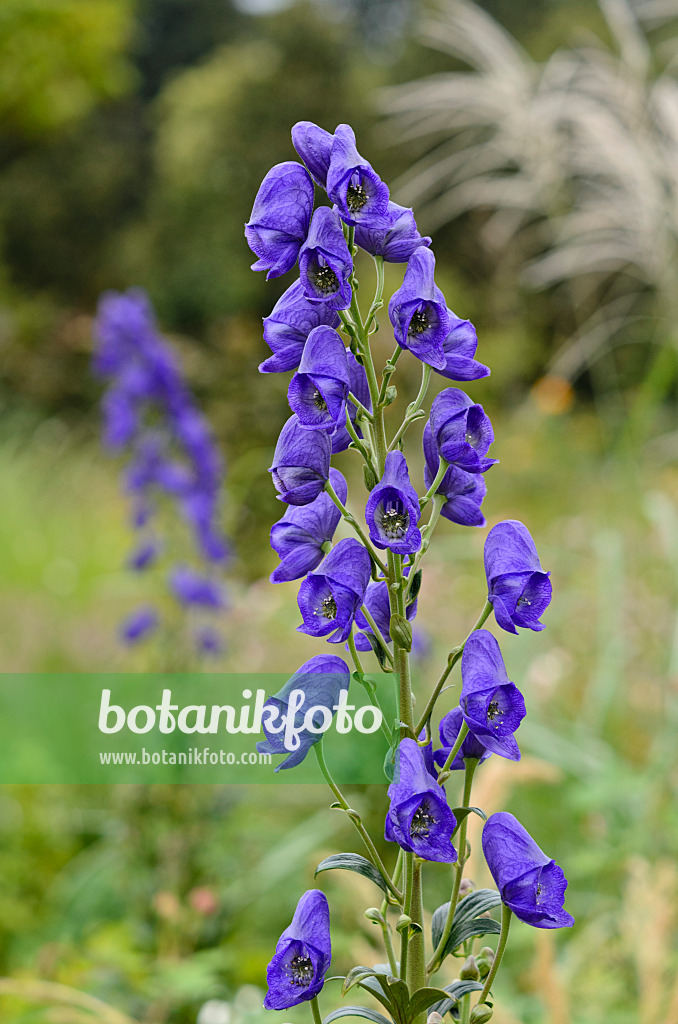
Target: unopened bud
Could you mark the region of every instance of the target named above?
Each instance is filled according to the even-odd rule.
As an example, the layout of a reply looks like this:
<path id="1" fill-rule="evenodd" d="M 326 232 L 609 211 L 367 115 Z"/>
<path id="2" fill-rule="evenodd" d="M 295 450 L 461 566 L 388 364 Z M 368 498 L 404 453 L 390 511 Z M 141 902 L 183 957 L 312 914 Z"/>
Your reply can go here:
<path id="1" fill-rule="evenodd" d="M 432 1011 L 428 1016 L 427 1020 L 427 1024 L 443 1024 L 443 1019 L 441 1015 L 436 1011 Z"/>
<path id="2" fill-rule="evenodd" d="M 407 930 L 412 922 L 411 919 L 408 915 L 401 915 L 396 924 L 396 931 L 401 934 Z"/>
<path id="3" fill-rule="evenodd" d="M 363 466 L 363 473 L 364 481 L 367 491 L 370 492 L 377 486 L 377 480 L 374 472 L 372 468 L 365 463 Z"/>
<path id="4" fill-rule="evenodd" d="M 459 893 L 460 899 L 468 895 L 475 890 L 475 884 L 472 879 L 467 878 L 463 878 L 460 885 Z"/>
<path id="5" fill-rule="evenodd" d="M 459 973 L 459 978 L 463 980 L 470 980 L 477 981 L 480 975 L 474 955 L 469 955 L 465 961 Z"/>
<path id="6" fill-rule="evenodd" d="M 483 957 L 478 956 L 476 959 L 476 962 L 480 977 L 482 979 L 486 978 L 490 971 L 491 967 L 491 963 Z"/>
<path id="7" fill-rule="evenodd" d="M 395 386 L 391 385 L 392 386 L 387 387 L 384 397 L 384 406 L 390 405 L 396 399 L 397 395 L 397 390 Z"/>
<path id="8" fill-rule="evenodd" d="M 470 1016 L 470 1024 L 485 1024 L 493 1017 L 493 1010 L 487 1003 L 482 1003 L 476 1005 L 473 1009 Z"/>
<path id="9" fill-rule="evenodd" d="M 379 924 L 383 924 L 384 920 L 383 916 L 378 908 L 373 907 L 367 909 L 364 915 L 366 919 Z"/>
<path id="10" fill-rule="evenodd" d="M 486 959 L 491 963 L 494 963 L 495 954 L 494 950 L 490 947 L 486 946 L 480 950 L 480 956 Z"/>
<path id="11" fill-rule="evenodd" d="M 392 638 L 397 645 L 406 651 L 411 651 L 412 647 L 412 627 L 405 617 L 395 612 L 390 619 L 389 631 Z"/>

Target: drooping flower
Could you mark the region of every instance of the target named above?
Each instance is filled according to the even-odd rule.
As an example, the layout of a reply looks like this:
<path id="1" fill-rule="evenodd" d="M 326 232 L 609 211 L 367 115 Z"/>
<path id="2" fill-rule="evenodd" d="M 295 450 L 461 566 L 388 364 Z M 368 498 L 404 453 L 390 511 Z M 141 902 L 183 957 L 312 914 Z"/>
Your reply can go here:
<path id="1" fill-rule="evenodd" d="M 277 302 L 269 316 L 264 319 L 263 335 L 273 354 L 260 364 L 259 369 L 262 373 L 282 372 L 298 368 L 307 338 L 314 328 L 323 325 L 335 328 L 339 326 L 340 320 L 338 313 L 324 303 L 311 302 L 306 296 L 301 281 L 297 280 L 286 290 Z"/>
<path id="2" fill-rule="evenodd" d="M 526 713 L 524 699 L 519 689 L 508 678 L 499 646 L 493 635 L 487 630 L 481 629 L 472 633 L 465 645 L 461 662 L 462 686 L 459 705 L 464 719 L 470 732 L 490 751 L 511 760 L 520 760 L 520 752 L 514 734 Z"/>
<path id="3" fill-rule="evenodd" d="M 281 1010 L 295 1006 L 316 996 L 322 989 L 325 975 L 331 962 L 331 943 L 329 925 L 329 909 L 326 897 L 320 890 L 308 890 L 300 899 L 290 926 L 281 935 L 276 946 L 276 951 L 267 968 L 268 991 L 263 1004 L 266 1009 Z"/>
<path id="4" fill-rule="evenodd" d="M 271 546 L 281 558 L 280 564 L 275 568 L 270 577 L 272 583 L 286 582 L 301 578 L 318 566 L 324 557 L 323 547 L 332 540 L 341 516 L 340 512 L 328 494 L 322 491 L 313 502 L 304 506 L 289 506 L 281 519 L 272 527 L 270 537 Z M 343 503 L 347 497 L 347 484 L 339 470 L 331 468 L 329 477 L 332 487 Z"/>
<path id="5" fill-rule="evenodd" d="M 279 277 L 288 271 L 296 264 L 300 249 L 308 233 L 314 199 L 313 185 L 307 170 L 301 165 L 291 160 L 276 165 L 267 173 L 257 193 L 249 222 L 245 225 L 245 234 L 248 244 L 259 260 L 252 265 L 253 270 L 267 270 L 267 279 Z"/>
<path id="6" fill-rule="evenodd" d="M 435 257 L 429 248 L 421 246 L 414 251 L 408 262 L 402 285 L 390 298 L 388 310 L 396 341 L 401 347 L 409 350 L 418 358 L 439 371 L 446 366 L 444 343 L 449 331 L 449 316 L 444 296 L 434 281 Z"/>
<path id="7" fill-rule="evenodd" d="M 146 637 L 156 629 L 159 623 L 159 619 L 156 610 L 151 607 L 146 606 L 136 610 L 127 617 L 121 625 L 120 630 L 120 634 L 123 641 L 127 644 L 132 645 L 140 641 Z"/>
<path id="8" fill-rule="evenodd" d="M 180 565 L 173 570 L 170 576 L 170 586 L 177 599 L 184 605 L 197 605 L 217 609 L 223 609 L 226 605 L 226 596 L 222 585 L 216 580 L 205 576 L 185 565 Z"/>
<path id="9" fill-rule="evenodd" d="M 347 351 L 339 334 L 332 327 L 320 326 L 310 332 L 304 348 L 298 371 L 292 378 L 288 391 L 288 400 L 291 408 L 297 415 L 302 426 L 330 430 L 345 425 L 345 412 L 350 383 Z"/>
<path id="10" fill-rule="evenodd" d="M 326 189 L 328 171 L 334 136 L 312 122 L 300 121 L 293 126 L 291 133 L 294 147 L 306 166 L 316 184 Z"/>
<path id="11" fill-rule="evenodd" d="M 387 215 L 383 222 L 374 226 L 369 226 L 361 223 L 356 226 L 355 243 L 361 248 L 374 256 L 381 256 L 386 262 L 399 263 L 407 262 L 419 246 L 430 246 L 431 238 L 427 236 L 422 237 L 418 230 L 412 209 L 403 207 L 391 201 L 388 203 Z"/>
<path id="12" fill-rule="evenodd" d="M 471 322 L 458 317 L 448 307 L 449 325 L 449 331 L 443 343 L 445 358 L 445 367 L 437 371 L 443 376 L 453 381 L 470 381 L 480 379 L 490 375 L 490 369 L 474 358 L 477 347 L 477 336 L 475 328 Z"/>
<path id="13" fill-rule="evenodd" d="M 298 596 L 298 604 L 304 623 L 297 630 L 317 637 L 326 636 L 330 643 L 347 641 L 357 611 L 363 603 L 371 571 L 370 557 L 364 546 L 353 538 L 342 540 L 330 551 L 318 568 L 309 574 L 301 584 Z"/>
<path id="14" fill-rule="evenodd" d="M 391 644 L 392 640 L 390 634 L 390 621 L 391 615 L 388 586 L 385 580 L 371 581 L 368 585 L 363 603 L 371 615 L 386 642 Z M 362 610 L 358 609 L 355 619 L 355 625 L 359 631 L 355 633 L 355 642 L 357 650 L 366 652 L 372 649 L 367 634 L 372 632 L 372 628 Z M 417 607 L 416 599 L 408 605 L 406 611 L 406 617 L 409 622 L 416 617 Z"/>
<path id="15" fill-rule="evenodd" d="M 381 549 L 388 548 L 396 554 L 410 554 L 418 551 L 421 546 L 421 534 L 417 526 L 420 516 L 420 507 L 417 493 L 411 485 L 406 460 L 401 451 L 393 451 L 387 455 L 382 479 L 371 492 L 366 505 L 365 516 L 372 542 Z"/>
<path id="16" fill-rule="evenodd" d="M 497 622 L 502 629 L 515 634 L 518 627 L 541 631 L 545 626 L 538 620 L 551 601 L 552 587 L 549 577 L 542 569 L 534 541 L 526 527 L 520 521 L 508 520 L 498 524 L 490 530 L 485 542 L 484 557 L 488 589 L 488 599 L 493 605 Z"/>
<path id="17" fill-rule="evenodd" d="M 270 469 L 275 487 L 279 492 L 279 499 L 289 504 L 298 505 L 307 505 L 319 495 L 329 477 L 331 450 L 331 443 L 327 430 L 313 430 L 303 427 L 300 423 L 297 416 L 293 414 L 284 425 L 278 440 Z"/>
<path id="18" fill-rule="evenodd" d="M 318 655 L 305 662 L 290 678 L 279 691 L 265 702 L 261 721 L 266 740 L 256 743 L 257 751 L 261 753 L 289 755 L 273 770 L 278 771 L 295 767 L 303 761 L 311 747 L 322 739 L 322 732 L 328 725 L 335 713 L 341 691 L 349 689 L 350 675 L 348 667 L 342 659 L 333 655 Z M 310 709 L 315 709 L 311 718 L 315 732 L 305 727 L 305 716 Z M 292 722 L 288 723 L 287 719 L 291 714 Z"/>
<path id="19" fill-rule="evenodd" d="M 352 291 L 349 279 L 353 269 L 352 260 L 342 229 L 338 212 L 328 207 L 318 207 L 314 213 L 308 236 L 300 250 L 299 259 L 300 280 L 306 297 L 312 302 L 323 303 L 333 310 L 343 310 L 350 306 Z"/>
<path id="20" fill-rule="evenodd" d="M 441 510 L 442 516 L 460 525 L 467 526 L 485 526 L 485 520 L 480 507 L 488 489 L 481 473 L 470 473 L 451 464 L 447 469 L 438 486 L 436 493 L 445 495 L 446 501 Z M 425 485 L 428 490 L 437 476 L 440 456 L 432 434 L 430 423 L 426 423 L 423 434 L 423 446 L 425 459 L 424 476 Z"/>
<path id="21" fill-rule="evenodd" d="M 548 929 L 573 926 L 574 918 L 563 908 L 564 896 L 568 884 L 562 869 L 542 851 L 522 825 L 509 812 L 499 812 L 490 816 L 483 828 L 482 843 L 484 856 L 504 904 L 521 920 L 535 927 Z"/>
<path id="22" fill-rule="evenodd" d="M 498 461 L 487 456 L 487 451 L 495 438 L 490 421 L 480 404 L 474 404 L 465 392 L 454 388 L 447 388 L 436 396 L 432 404 L 429 423 L 432 437 L 440 456 L 452 465 L 471 473 L 482 473 Z"/>
<path id="23" fill-rule="evenodd" d="M 457 705 L 443 717 L 439 725 L 439 733 L 442 746 L 434 752 L 433 757 L 436 764 L 442 769 L 458 737 L 459 731 L 464 720 L 461 708 Z M 473 758 L 481 762 L 491 756 L 491 751 L 485 747 L 475 735 L 469 731 L 462 743 L 460 748 L 450 766 L 450 770 L 465 770 L 465 758 Z"/>
<path id="24" fill-rule="evenodd" d="M 452 844 L 452 835 L 456 827 L 456 820 L 447 803 L 444 790 L 427 771 L 422 751 L 414 740 L 405 737 L 400 743 L 396 757 L 395 776 L 388 790 L 390 806 L 386 819 L 385 834 L 386 841 L 397 842 L 406 852 L 413 852 L 422 859 L 446 863 L 457 861 L 457 852 Z"/>
<path id="25" fill-rule="evenodd" d="M 334 133 L 326 182 L 327 194 L 331 201 L 335 203 L 344 222 L 352 226 L 378 224 L 388 220 L 389 190 L 366 160 L 357 151 L 354 131 L 346 124 L 339 124 Z"/>
<path id="26" fill-rule="evenodd" d="M 351 351 L 346 350 L 348 364 L 350 391 L 368 411 L 372 412 L 372 405 L 366 373 L 364 366 L 358 363 Z M 336 454 L 347 449 L 352 439 L 348 432 L 345 420 L 343 424 L 338 424 L 331 433 L 332 453 Z M 356 422 L 357 414 L 357 406 L 349 399 L 346 405 L 350 420 L 360 438 L 362 433 Z"/>

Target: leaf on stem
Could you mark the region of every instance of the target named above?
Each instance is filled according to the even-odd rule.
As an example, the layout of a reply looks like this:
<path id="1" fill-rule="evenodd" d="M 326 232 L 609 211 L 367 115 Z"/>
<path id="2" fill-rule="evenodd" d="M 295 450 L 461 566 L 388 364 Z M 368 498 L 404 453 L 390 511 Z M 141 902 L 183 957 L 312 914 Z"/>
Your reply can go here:
<path id="1" fill-rule="evenodd" d="M 372 880 L 382 891 L 388 895 L 389 891 L 387 883 L 373 863 L 359 854 L 347 852 L 333 855 L 323 860 L 316 868 L 315 875 L 324 871 L 336 869 L 352 871 Z"/>
<path id="2" fill-rule="evenodd" d="M 452 928 L 444 950 L 441 952 L 440 960 L 456 951 L 461 944 L 473 936 L 500 933 L 500 924 L 495 920 L 481 916 L 501 903 L 500 895 L 496 890 L 480 889 L 471 893 L 460 901 L 455 911 Z M 442 937 L 450 905 L 449 902 L 437 908 L 432 917 L 432 940 L 436 949 Z"/>

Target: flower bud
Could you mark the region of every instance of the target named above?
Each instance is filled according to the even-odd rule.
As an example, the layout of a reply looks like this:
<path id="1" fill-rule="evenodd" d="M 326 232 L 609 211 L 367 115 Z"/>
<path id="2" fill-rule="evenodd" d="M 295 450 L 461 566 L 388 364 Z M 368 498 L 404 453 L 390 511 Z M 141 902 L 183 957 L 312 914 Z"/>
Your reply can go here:
<path id="1" fill-rule="evenodd" d="M 491 963 L 484 958 L 480 956 L 476 958 L 476 962 L 480 977 L 482 979 L 486 978 L 491 968 Z"/>
<path id="2" fill-rule="evenodd" d="M 392 385 L 387 387 L 384 397 L 384 406 L 390 405 L 396 399 L 397 395 L 397 390 L 395 386 Z"/>
<path id="3" fill-rule="evenodd" d="M 427 1018 L 427 1024 L 443 1024 L 443 1019 L 441 1015 L 436 1011 L 432 1011 Z"/>
<path id="4" fill-rule="evenodd" d="M 412 627 L 406 618 L 398 613 L 394 613 L 391 617 L 389 631 L 392 638 L 397 645 L 406 651 L 411 651 L 412 647 Z"/>
<path id="5" fill-rule="evenodd" d="M 399 918 L 396 924 L 396 931 L 401 934 L 407 930 L 412 922 L 410 917 L 406 914 L 402 914 Z"/>
<path id="6" fill-rule="evenodd" d="M 366 919 L 378 924 L 384 924 L 384 919 L 379 909 L 374 907 L 366 909 L 364 915 Z"/>
<path id="7" fill-rule="evenodd" d="M 486 946 L 480 950 L 480 956 L 492 963 L 494 962 L 495 954 L 494 950 L 490 947 Z"/>
<path id="8" fill-rule="evenodd" d="M 370 492 L 376 487 L 378 482 L 374 472 L 367 464 L 363 464 L 363 473 L 364 481 L 367 491 Z"/>
<path id="9" fill-rule="evenodd" d="M 475 883 L 471 879 L 467 878 L 463 878 L 460 885 L 459 893 L 460 899 L 468 895 L 475 890 Z"/>
<path id="10" fill-rule="evenodd" d="M 480 976 L 475 957 L 473 955 L 469 955 L 465 961 L 460 971 L 459 976 L 460 980 L 470 980 L 477 981 Z"/>
<path id="11" fill-rule="evenodd" d="M 493 1012 L 492 1008 L 486 1003 L 482 1003 L 476 1005 L 473 1009 L 470 1016 L 470 1024 L 485 1024 L 492 1018 Z"/>

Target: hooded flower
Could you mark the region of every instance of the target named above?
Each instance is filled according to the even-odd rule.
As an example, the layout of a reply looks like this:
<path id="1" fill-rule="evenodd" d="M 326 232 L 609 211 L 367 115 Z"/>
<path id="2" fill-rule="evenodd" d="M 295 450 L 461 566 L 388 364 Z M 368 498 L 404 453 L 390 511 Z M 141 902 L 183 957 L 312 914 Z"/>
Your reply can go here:
<path id="1" fill-rule="evenodd" d="M 449 331 L 443 343 L 445 358 L 445 366 L 438 371 L 442 376 L 455 381 L 468 381 L 480 379 L 490 375 L 490 369 L 474 358 L 477 346 L 477 336 L 475 328 L 470 321 L 461 319 L 448 308 L 449 324 Z"/>
<path id="2" fill-rule="evenodd" d="M 525 829 L 512 814 L 505 812 L 492 814 L 484 826 L 482 838 L 483 853 L 503 902 L 521 920 L 535 927 L 548 929 L 573 926 L 574 918 L 563 908 L 564 894 L 568 883 L 561 868 L 544 854 Z"/>
<path id="3" fill-rule="evenodd" d="M 331 542 L 341 517 L 339 510 L 326 492 L 321 492 L 313 502 L 304 506 L 289 506 L 280 521 L 272 527 L 270 536 L 271 546 L 281 558 L 281 562 L 269 577 L 272 583 L 286 582 L 301 578 L 318 566 L 324 557 L 323 545 Z M 331 467 L 329 477 L 331 485 L 342 502 L 346 501 L 347 485 L 342 473 Z"/>
<path id="4" fill-rule="evenodd" d="M 417 527 L 420 516 L 419 497 L 410 482 L 405 456 L 399 451 L 393 451 L 387 455 L 382 479 L 371 492 L 366 505 L 365 516 L 372 542 L 381 549 L 387 548 L 397 554 L 412 554 L 421 548 L 421 534 Z"/>
<path id="5" fill-rule="evenodd" d="M 336 204 L 342 219 L 349 225 L 379 225 L 388 219 L 389 190 L 370 165 L 357 151 L 354 131 L 347 124 L 341 124 L 335 129 L 326 181 L 327 194 L 331 201 Z"/>
<path id="6" fill-rule="evenodd" d="M 347 351 L 339 334 L 332 327 L 320 326 L 311 331 L 304 348 L 298 372 L 293 376 L 288 389 L 288 400 L 291 408 L 297 415 L 301 424 L 306 427 L 331 430 L 345 425 L 345 412 L 350 383 Z"/>
<path id="7" fill-rule="evenodd" d="M 436 493 L 445 495 L 447 500 L 441 511 L 442 516 L 460 525 L 467 526 L 485 526 L 485 518 L 482 513 L 480 507 L 486 494 L 487 488 L 482 474 L 467 472 L 455 466 L 449 466 L 437 489 Z M 432 484 L 438 472 L 440 458 L 432 434 L 430 423 L 426 423 L 423 434 L 423 444 L 425 459 L 424 480 L 427 491 Z"/>
<path id="8" fill-rule="evenodd" d="M 442 769 L 456 741 L 464 719 L 461 708 L 457 706 L 445 715 L 439 724 L 439 731 L 442 747 L 434 752 L 433 758 L 436 764 Z M 492 753 L 469 730 L 450 766 L 450 770 L 465 770 L 465 758 L 473 758 L 481 762 L 487 759 Z"/>
<path id="9" fill-rule="evenodd" d="M 267 279 L 282 276 L 296 264 L 300 248 L 307 235 L 314 201 L 314 191 L 311 179 L 305 168 L 296 162 L 288 161 L 274 166 L 265 176 L 255 199 L 250 220 L 245 227 L 245 234 L 248 244 L 259 260 L 252 265 L 253 270 L 267 270 Z"/>
<path id="10" fill-rule="evenodd" d="M 482 629 L 472 633 L 465 645 L 461 662 L 462 686 L 459 705 L 464 719 L 470 732 L 490 751 L 512 760 L 520 760 L 520 753 L 514 734 L 526 714 L 524 698 L 514 683 L 508 679 L 498 642 L 489 631 Z"/>
<path id="11" fill-rule="evenodd" d="M 282 1010 L 295 1006 L 316 996 L 322 988 L 325 975 L 331 962 L 331 945 L 329 925 L 329 909 L 326 897 L 320 890 L 308 890 L 300 899 L 290 926 L 283 932 L 277 944 L 275 953 L 267 968 L 268 991 L 263 1004 L 266 1009 Z"/>
<path id="12" fill-rule="evenodd" d="M 283 294 L 275 305 L 270 315 L 263 320 L 263 335 L 273 354 L 260 364 L 259 369 L 262 373 L 282 372 L 298 368 L 306 341 L 311 331 L 322 324 L 334 328 L 339 327 L 340 319 L 336 311 L 325 304 L 311 302 L 306 296 L 300 281 L 295 281 Z"/>
<path id="13" fill-rule="evenodd" d="M 278 440 L 270 470 L 274 484 L 279 493 L 280 500 L 293 505 L 306 505 L 315 500 L 322 490 L 329 476 L 331 444 L 327 430 L 311 430 L 302 426 L 295 414 L 284 425 Z"/>
<path id="14" fill-rule="evenodd" d="M 423 752 L 414 740 L 407 738 L 400 742 L 396 758 L 395 777 L 388 790 L 390 806 L 386 819 L 385 840 L 398 843 L 403 850 L 414 853 L 425 860 L 449 863 L 457 861 L 457 852 L 452 845 L 452 835 L 456 827 L 456 820 L 446 801 L 445 791 L 427 771 Z"/>
<path id="15" fill-rule="evenodd" d="M 372 412 L 372 406 L 366 372 L 363 365 L 359 364 L 351 351 L 347 348 L 346 352 L 349 372 L 350 391 L 368 411 Z M 343 424 L 338 424 L 331 433 L 332 453 L 336 454 L 347 449 L 352 439 L 349 434 L 344 420 Z M 357 408 L 349 398 L 346 405 L 350 419 L 359 437 L 362 437 L 362 432 L 356 424 Z"/>
<path id="16" fill-rule="evenodd" d="M 304 162 L 316 184 L 326 189 L 328 171 L 334 136 L 312 122 L 302 121 L 294 125 L 291 132 L 293 144 L 298 154 Z"/>
<path id="17" fill-rule="evenodd" d="M 490 530 L 485 542 L 484 557 L 488 589 L 488 599 L 493 605 L 497 622 L 504 630 L 516 634 L 519 627 L 540 631 L 546 627 L 538 620 L 551 601 L 552 587 L 548 573 L 543 572 L 534 542 L 527 528 L 520 521 L 508 520 L 498 524 Z"/>
<path id="18" fill-rule="evenodd" d="M 361 248 L 374 256 L 381 256 L 386 262 L 399 263 L 407 262 L 419 246 L 430 246 L 431 238 L 421 236 L 418 230 L 412 209 L 406 208 L 390 201 L 388 205 L 387 215 L 381 224 L 373 226 L 358 224 L 355 233 L 355 243 Z"/>
<path id="19" fill-rule="evenodd" d="M 301 666 L 275 695 L 267 699 L 262 714 L 262 728 L 267 739 L 257 743 L 257 752 L 289 755 L 275 768 L 275 772 L 297 766 L 304 760 L 311 746 L 321 740 L 323 730 L 327 728 L 335 712 L 342 690 L 348 691 L 350 680 L 349 668 L 341 658 L 331 655 L 321 655 L 312 658 Z M 305 727 L 306 713 L 312 709 L 313 731 Z M 286 721 L 288 716 L 292 718 L 291 722 Z"/>
<path id="20" fill-rule="evenodd" d="M 327 636 L 328 641 L 334 643 L 347 641 L 357 611 L 363 603 L 371 571 L 370 555 L 360 542 L 354 539 L 343 539 L 331 550 L 317 569 L 310 573 L 301 584 L 298 596 L 298 604 L 304 622 L 297 630 L 318 637 Z"/>
<path id="21" fill-rule="evenodd" d="M 449 331 L 449 316 L 444 296 L 434 281 L 435 257 L 430 249 L 420 245 L 414 252 L 408 262 L 402 286 L 390 298 L 388 310 L 396 341 L 401 347 L 409 350 L 418 358 L 438 370 L 444 369 L 446 362 L 444 343 Z"/>
<path id="22" fill-rule="evenodd" d="M 142 607 L 130 614 L 120 627 L 120 635 L 124 643 L 132 645 L 142 640 L 156 629 L 159 623 L 158 613 L 151 607 Z"/>
<path id="23" fill-rule="evenodd" d="M 365 595 L 364 604 L 373 618 L 386 642 L 391 644 L 390 627 L 391 615 L 388 586 L 386 580 L 370 581 Z M 373 632 L 362 610 L 358 610 L 355 619 L 356 627 L 362 632 L 355 632 L 355 638 L 356 648 L 360 651 L 369 652 L 372 648 L 366 634 Z M 415 600 L 408 605 L 406 611 L 406 617 L 409 622 L 415 618 L 417 610 L 417 601 Z"/>
<path id="24" fill-rule="evenodd" d="M 299 259 L 300 280 L 306 297 L 312 302 L 323 303 L 331 310 L 343 310 L 350 306 L 352 291 L 349 279 L 353 268 L 352 260 L 343 233 L 338 212 L 328 207 L 320 207 L 315 210 L 308 236 L 300 250 Z"/>
<path id="25" fill-rule="evenodd" d="M 226 605 L 226 597 L 223 587 L 219 582 L 204 576 L 187 566 L 177 566 L 170 575 L 170 586 L 176 598 L 184 605 L 197 605 L 217 609 L 223 609 Z"/>
<path id="26" fill-rule="evenodd" d="M 495 438 L 490 421 L 481 406 L 473 403 L 466 393 L 458 389 L 447 388 L 436 396 L 432 404 L 429 423 L 432 437 L 440 456 L 448 462 L 467 472 L 474 473 L 483 473 L 498 461 L 487 457 L 487 451 Z"/>

